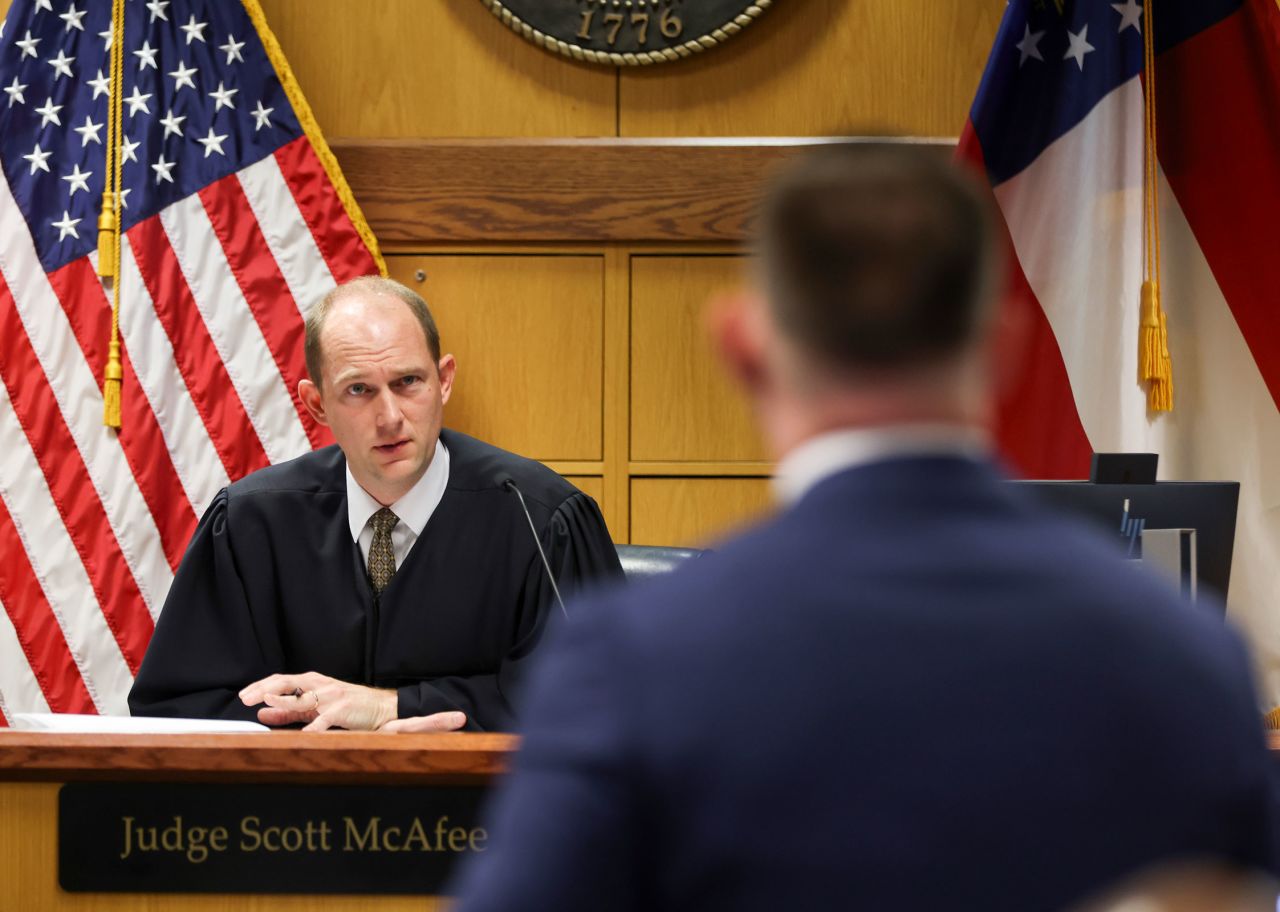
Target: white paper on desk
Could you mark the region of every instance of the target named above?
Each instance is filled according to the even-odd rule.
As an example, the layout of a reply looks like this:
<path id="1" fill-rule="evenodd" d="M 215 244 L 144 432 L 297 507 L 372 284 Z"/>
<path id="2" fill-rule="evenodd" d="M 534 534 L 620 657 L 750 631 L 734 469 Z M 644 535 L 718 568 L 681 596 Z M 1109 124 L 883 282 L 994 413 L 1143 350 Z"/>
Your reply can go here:
<path id="1" fill-rule="evenodd" d="M 228 720 L 211 720 L 179 718 L 140 717 L 47 713 L 14 713 L 11 726 L 16 730 L 68 733 L 112 733 L 135 734 L 178 733 L 238 733 L 271 731 L 268 727 L 255 722 Z"/>

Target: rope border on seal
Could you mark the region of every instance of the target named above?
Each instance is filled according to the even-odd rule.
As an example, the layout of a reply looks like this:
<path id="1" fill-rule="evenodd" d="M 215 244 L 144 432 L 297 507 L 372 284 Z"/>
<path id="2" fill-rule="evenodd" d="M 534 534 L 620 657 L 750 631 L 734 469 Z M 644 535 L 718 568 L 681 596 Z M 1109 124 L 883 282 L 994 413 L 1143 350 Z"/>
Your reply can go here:
<path id="1" fill-rule="evenodd" d="M 576 60 L 599 64 L 622 66 L 649 65 L 683 59 L 716 46 L 741 31 L 758 18 L 773 4 L 774 0 L 756 0 L 732 20 L 704 35 L 661 50 L 622 54 L 598 51 L 565 42 L 530 26 L 509 10 L 501 0 L 481 0 L 488 9 L 513 31 L 542 48 Z"/>

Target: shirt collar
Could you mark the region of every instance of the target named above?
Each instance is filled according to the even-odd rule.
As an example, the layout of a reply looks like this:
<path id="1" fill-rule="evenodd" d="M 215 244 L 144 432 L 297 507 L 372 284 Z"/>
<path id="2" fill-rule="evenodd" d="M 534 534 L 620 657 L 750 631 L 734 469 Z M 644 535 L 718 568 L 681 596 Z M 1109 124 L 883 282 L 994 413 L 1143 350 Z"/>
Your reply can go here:
<path id="1" fill-rule="evenodd" d="M 449 452 L 442 442 L 438 440 L 435 452 L 426 471 L 413 488 L 390 506 L 400 521 L 412 530 L 415 536 L 419 536 L 442 498 L 448 481 L 449 473 Z M 349 525 L 353 540 L 358 541 L 361 532 L 373 514 L 383 506 L 362 488 L 354 478 L 348 465 L 345 470 Z"/>
<path id="2" fill-rule="evenodd" d="M 897 426 L 833 431 L 812 438 L 791 451 L 778 465 L 773 481 L 774 492 L 779 501 L 788 505 L 796 502 L 821 481 L 841 471 L 892 458 L 921 455 L 951 455 L 975 459 L 987 458 L 991 452 L 990 438 L 985 431 L 971 426 L 951 424 L 906 424 Z"/>

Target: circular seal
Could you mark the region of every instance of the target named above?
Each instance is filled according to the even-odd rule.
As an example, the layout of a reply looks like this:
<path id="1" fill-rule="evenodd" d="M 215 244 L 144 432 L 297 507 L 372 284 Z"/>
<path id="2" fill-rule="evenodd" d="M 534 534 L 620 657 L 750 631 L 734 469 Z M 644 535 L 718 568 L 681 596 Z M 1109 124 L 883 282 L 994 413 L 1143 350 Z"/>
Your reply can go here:
<path id="1" fill-rule="evenodd" d="M 749 25 L 773 4 L 774 0 L 481 0 L 494 14 L 520 35 L 539 46 L 577 60 L 610 65 L 644 65 L 678 60 L 716 46 Z"/>

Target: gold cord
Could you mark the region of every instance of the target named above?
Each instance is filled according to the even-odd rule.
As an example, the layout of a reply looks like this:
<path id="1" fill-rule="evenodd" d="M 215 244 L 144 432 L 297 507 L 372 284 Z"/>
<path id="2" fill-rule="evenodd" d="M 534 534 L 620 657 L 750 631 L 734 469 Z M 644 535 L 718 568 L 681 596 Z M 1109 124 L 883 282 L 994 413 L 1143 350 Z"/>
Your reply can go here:
<path id="1" fill-rule="evenodd" d="M 118 430 L 121 426 L 121 388 L 123 376 L 119 338 L 121 230 L 120 192 L 122 185 L 122 162 L 124 22 L 124 0 L 113 0 L 111 32 L 110 83 L 107 124 L 105 175 L 102 208 L 98 223 L 98 271 L 100 276 L 110 280 L 112 289 L 112 322 L 108 356 L 103 379 L 104 425 Z"/>
<path id="2" fill-rule="evenodd" d="M 1147 384 L 1148 409 L 1154 412 L 1167 412 L 1173 409 L 1173 390 L 1171 357 L 1168 349 L 1167 322 L 1160 298 L 1160 274 L 1159 197 L 1156 116 L 1156 64 L 1155 33 L 1152 8 L 1156 0 L 1146 0 L 1144 7 L 1145 21 L 1143 27 L 1145 95 L 1144 112 L 1144 207 L 1143 212 L 1145 256 L 1143 281 L 1141 291 L 1141 314 L 1139 348 L 1139 379 Z"/>

